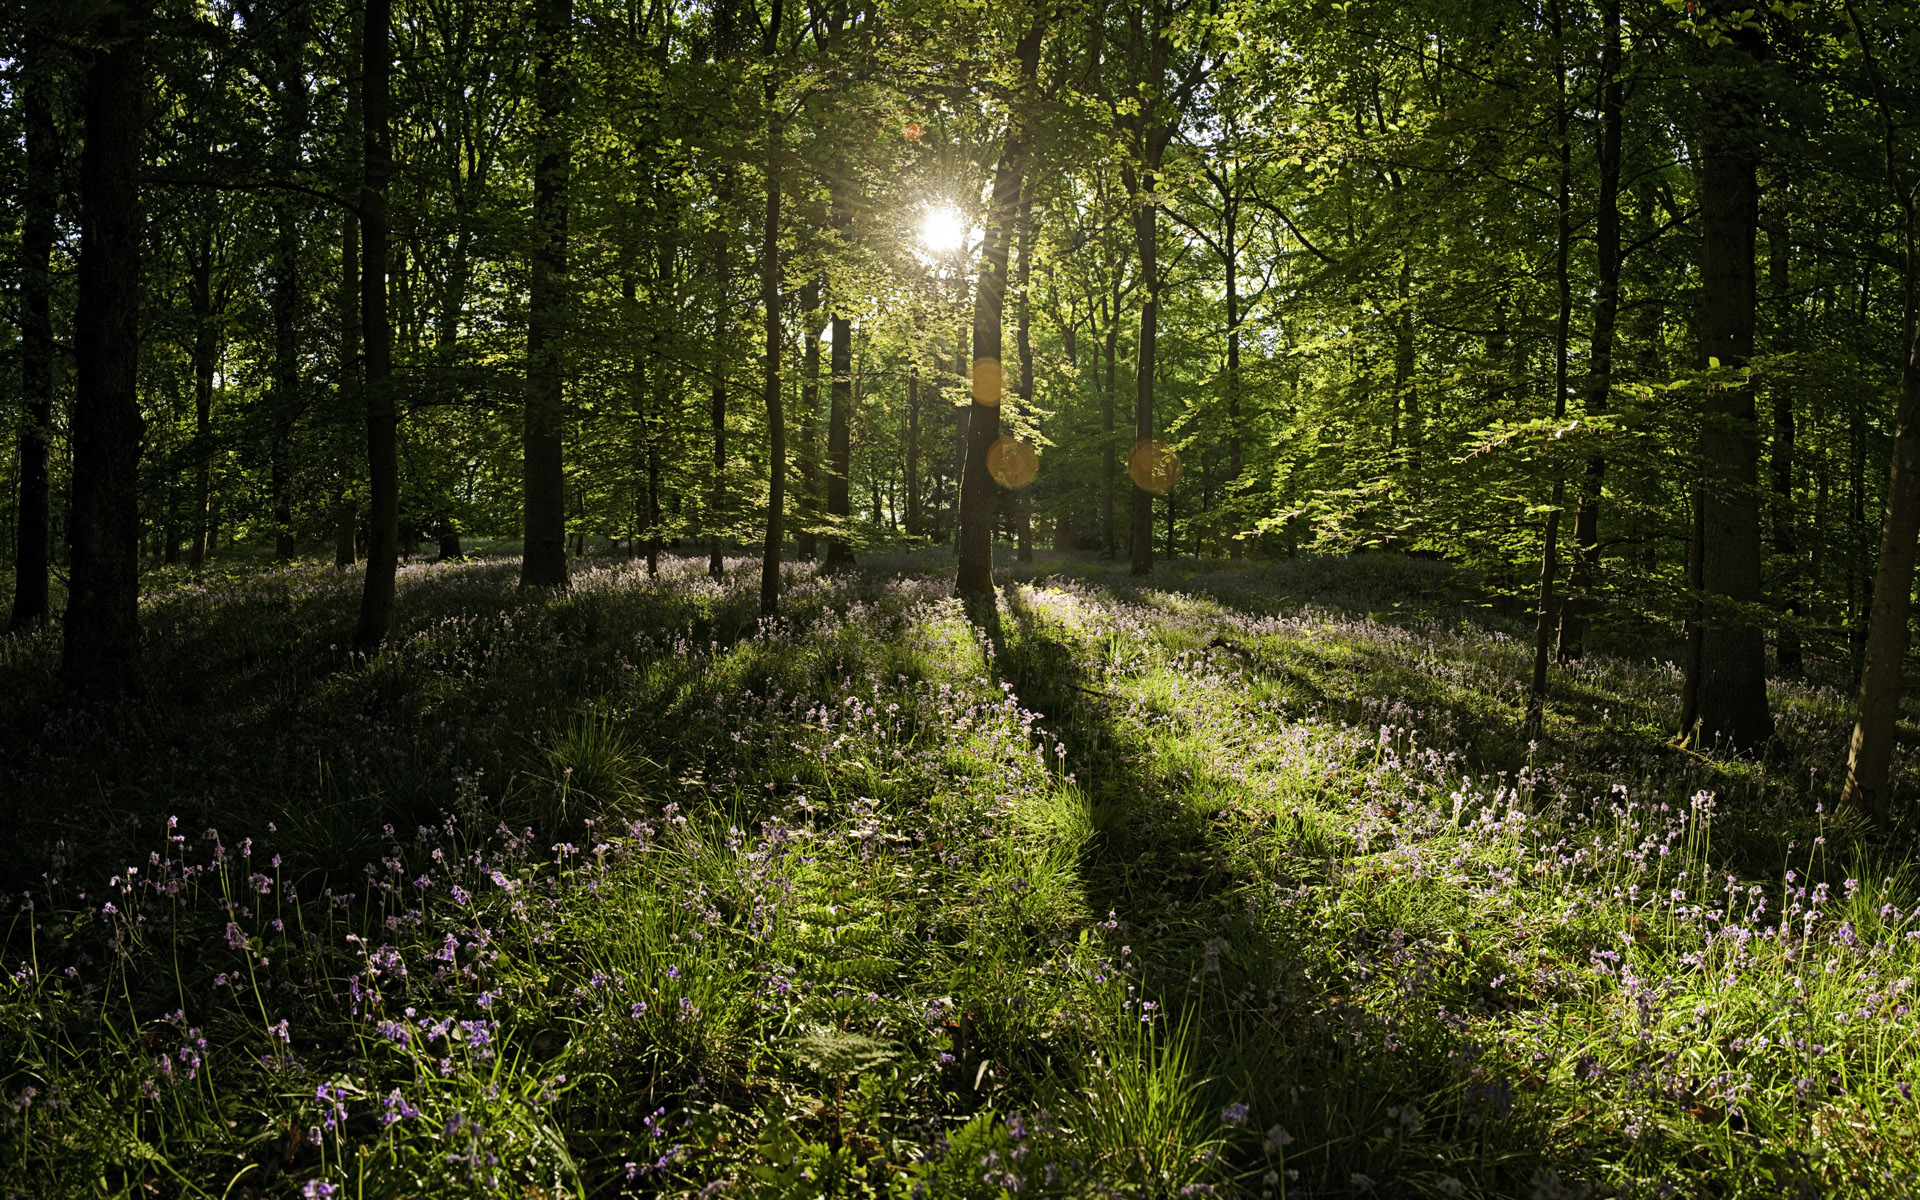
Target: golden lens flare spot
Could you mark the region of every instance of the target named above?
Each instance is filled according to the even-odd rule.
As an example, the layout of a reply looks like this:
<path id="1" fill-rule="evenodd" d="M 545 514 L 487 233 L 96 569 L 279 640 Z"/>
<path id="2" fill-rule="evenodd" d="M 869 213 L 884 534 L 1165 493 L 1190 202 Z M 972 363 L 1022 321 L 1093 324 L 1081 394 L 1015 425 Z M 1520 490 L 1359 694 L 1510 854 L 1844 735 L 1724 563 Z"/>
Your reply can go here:
<path id="1" fill-rule="evenodd" d="M 924 130 L 922 124 L 916 121 L 909 121 L 904 126 L 903 131 L 906 141 L 917 142 L 921 140 Z"/>
<path id="2" fill-rule="evenodd" d="M 1009 435 L 1003 435 L 990 445 L 986 459 L 988 472 L 1001 486 L 1010 490 L 1018 490 L 1031 484 L 1037 476 L 1039 465 L 1037 451 L 1032 444 Z"/>
<path id="3" fill-rule="evenodd" d="M 1004 372 L 1000 360 L 988 358 L 978 358 L 973 361 L 971 376 L 973 403 L 996 408 L 1001 403 L 1004 386 Z"/>
<path id="4" fill-rule="evenodd" d="M 1173 449 L 1156 439 L 1149 438 L 1137 441 L 1130 450 L 1127 459 L 1127 472 L 1136 486 L 1152 494 L 1161 495 L 1171 492 L 1177 484 L 1181 469 L 1179 457 Z"/>

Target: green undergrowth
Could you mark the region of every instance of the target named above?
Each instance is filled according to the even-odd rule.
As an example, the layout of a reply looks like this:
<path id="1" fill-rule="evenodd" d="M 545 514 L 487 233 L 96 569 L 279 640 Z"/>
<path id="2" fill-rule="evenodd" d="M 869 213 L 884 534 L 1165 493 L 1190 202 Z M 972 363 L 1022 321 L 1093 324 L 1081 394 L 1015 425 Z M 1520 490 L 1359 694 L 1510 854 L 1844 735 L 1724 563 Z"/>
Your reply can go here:
<path id="1" fill-rule="evenodd" d="M 1669 750 L 1672 666 L 1598 655 L 1560 676 L 1540 743 L 1519 741 L 1525 644 L 1448 566 L 1382 557 L 1229 567 L 1140 582 L 1078 559 L 1014 571 L 991 609 L 951 599 L 946 558 L 929 551 L 833 577 L 795 568 L 778 621 L 756 618 L 757 576 L 742 560 L 718 583 L 696 561 L 585 563 L 563 596 L 519 591 L 513 562 L 484 560 L 407 568 L 394 638 L 371 659 L 346 652 L 356 580 L 315 566 L 253 570 L 149 593 L 146 701 L 110 714 L 58 703 L 51 634 L 0 643 L 11 896 L 0 1008 L 0 1195 L 207 1196 L 1653 1196 L 1906 1195 L 1920 1170 L 1911 998 L 1920 965 L 1914 877 L 1894 849 L 1827 822 L 1817 806 L 1846 718 L 1834 688 L 1780 685 L 1777 745 L 1753 762 Z"/>

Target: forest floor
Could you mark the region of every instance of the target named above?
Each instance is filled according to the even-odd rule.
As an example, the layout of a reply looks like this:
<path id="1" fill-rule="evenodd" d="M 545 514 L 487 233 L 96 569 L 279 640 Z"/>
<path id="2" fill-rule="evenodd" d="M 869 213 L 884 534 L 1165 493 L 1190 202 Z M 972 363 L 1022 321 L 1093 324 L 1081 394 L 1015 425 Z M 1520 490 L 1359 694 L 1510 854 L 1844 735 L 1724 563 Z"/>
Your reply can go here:
<path id="1" fill-rule="evenodd" d="M 950 557 L 928 550 L 831 578 L 795 567 L 779 621 L 757 620 L 757 565 L 738 559 L 718 583 L 695 561 L 586 560 L 563 596 L 520 592 L 512 559 L 404 566 L 394 638 L 371 660 L 346 654 L 359 577 L 312 565 L 157 579 L 145 603 L 146 701 L 110 714 L 58 702 L 56 634 L 0 642 L 0 882 L 10 896 L 0 993 L 0 1196 L 1287 1196 L 1891 1196 L 1920 1192 L 1914 981 L 1920 974 L 1919 880 L 1904 854 L 1820 814 L 1848 729 L 1848 697 L 1833 685 L 1776 683 L 1777 738 L 1759 761 L 1716 760 L 1666 746 L 1679 681 L 1672 663 L 1599 654 L 1558 674 L 1541 742 L 1519 740 L 1527 641 L 1452 567 L 1385 556 L 1171 569 L 1139 582 L 1092 558 L 1004 566 L 998 606 L 969 614 L 950 595 Z M 1902 795 L 1920 788 L 1910 741 L 1895 766 Z"/>

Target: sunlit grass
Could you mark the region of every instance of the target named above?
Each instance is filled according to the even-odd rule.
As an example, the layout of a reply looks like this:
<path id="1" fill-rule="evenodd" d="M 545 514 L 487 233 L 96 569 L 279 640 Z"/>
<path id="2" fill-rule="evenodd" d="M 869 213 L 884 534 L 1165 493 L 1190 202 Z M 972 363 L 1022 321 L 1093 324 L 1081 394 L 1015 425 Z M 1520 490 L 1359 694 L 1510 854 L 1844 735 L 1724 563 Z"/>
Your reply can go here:
<path id="1" fill-rule="evenodd" d="M 154 703 L 128 724 L 75 715 L 13 761 L 4 785 L 45 799 L 21 826 L 0 1025 L 0 1192 L 23 1195 L 939 1195 L 1660 1195 L 1899 1194 L 1920 1167 L 1912 993 L 1920 964 L 1914 876 L 1897 853 L 1823 820 L 1813 801 L 1845 714 L 1831 687 L 1781 687 L 1782 743 L 1766 762 L 1735 768 L 1663 748 L 1674 682 L 1667 665 L 1597 655 L 1563 677 L 1541 745 L 1518 741 L 1525 646 L 1440 565 L 1364 559 L 1224 569 L 1142 588 L 1109 564 L 1063 560 L 1005 590 L 994 627 L 971 626 L 934 552 L 831 578 L 797 570 L 779 623 L 761 624 L 751 570 L 714 583 L 697 560 L 587 562 L 564 598 L 520 591 L 507 561 L 409 568 L 391 645 L 367 661 L 342 651 L 356 596 L 350 580 L 316 567 L 242 571 L 209 587 L 171 581 L 148 600 Z M 27 721 L 50 686 L 55 640 L 0 643 L 8 720 Z"/>

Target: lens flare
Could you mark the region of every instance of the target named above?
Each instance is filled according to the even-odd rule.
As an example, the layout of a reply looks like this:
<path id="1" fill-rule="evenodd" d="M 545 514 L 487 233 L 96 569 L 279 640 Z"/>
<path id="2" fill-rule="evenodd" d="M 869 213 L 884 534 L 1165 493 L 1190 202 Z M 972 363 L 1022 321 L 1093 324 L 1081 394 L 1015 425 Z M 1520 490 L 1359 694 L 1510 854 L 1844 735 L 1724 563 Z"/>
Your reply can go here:
<path id="1" fill-rule="evenodd" d="M 929 208 L 923 217 L 920 229 L 921 245 L 929 252 L 936 255 L 942 255 L 954 253 L 963 247 L 967 236 L 967 225 L 962 215 L 953 208 L 943 206 Z"/>
<path id="2" fill-rule="evenodd" d="M 990 358 L 976 358 L 973 363 L 971 377 L 973 403 L 996 408 L 1001 403 L 1004 389 L 1004 373 L 1002 364 L 999 360 Z"/>
<path id="3" fill-rule="evenodd" d="M 1018 490 L 1031 484 L 1038 475 L 1038 456 L 1034 445 L 1009 435 L 1002 435 L 989 447 L 986 460 L 988 472 L 1001 486 L 1010 490 Z"/>
<path id="4" fill-rule="evenodd" d="M 1135 442 L 1127 457 L 1127 471 L 1134 484 L 1141 489 L 1156 495 L 1163 495 L 1173 490 L 1179 478 L 1181 466 L 1177 452 L 1157 439 L 1148 438 Z"/>

